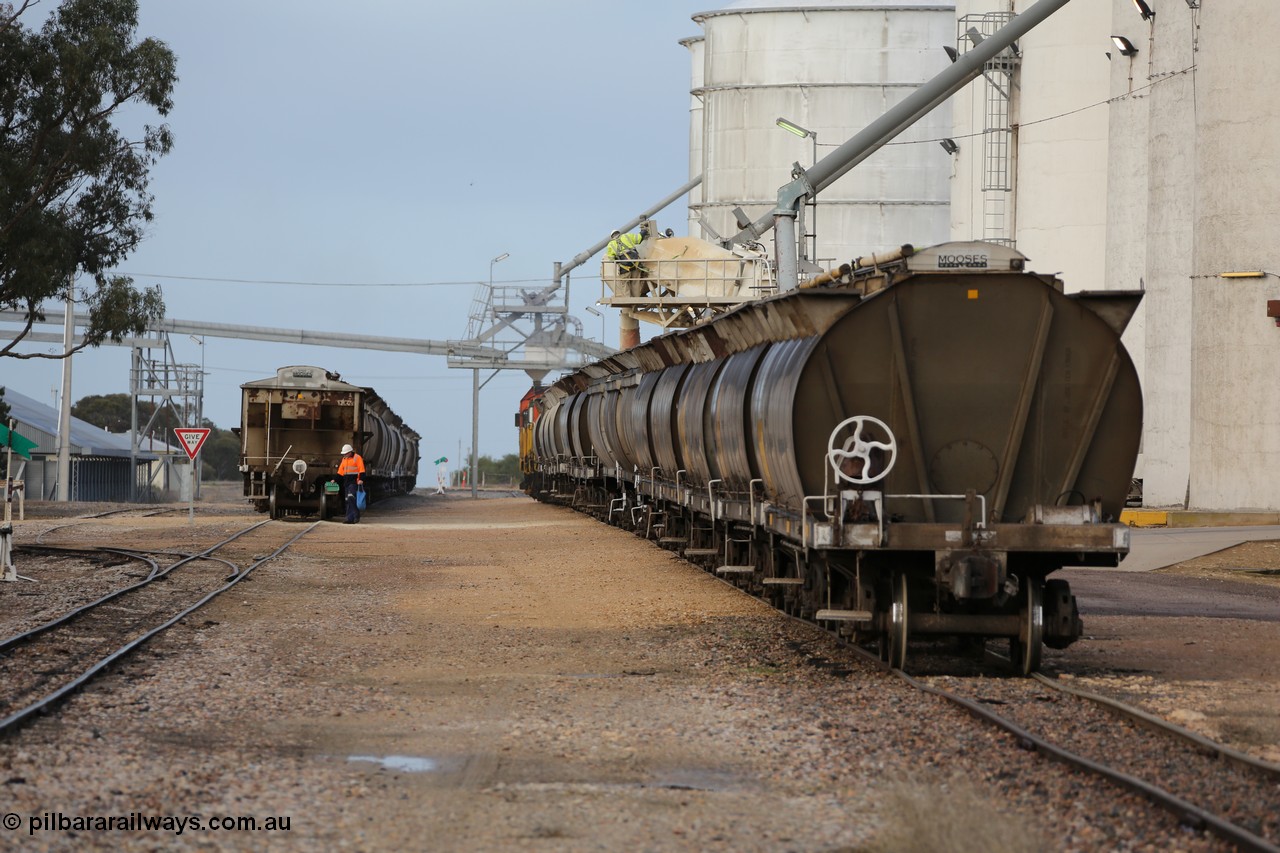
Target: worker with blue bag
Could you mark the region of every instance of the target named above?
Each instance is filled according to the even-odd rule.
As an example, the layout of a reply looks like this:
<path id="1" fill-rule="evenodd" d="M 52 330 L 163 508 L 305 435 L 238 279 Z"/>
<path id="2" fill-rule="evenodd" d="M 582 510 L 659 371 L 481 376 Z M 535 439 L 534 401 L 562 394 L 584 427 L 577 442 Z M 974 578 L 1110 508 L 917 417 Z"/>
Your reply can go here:
<path id="1" fill-rule="evenodd" d="M 344 444 L 341 450 L 342 457 L 337 472 L 342 479 L 346 505 L 346 524 L 357 524 L 360 519 L 360 510 L 364 508 L 365 498 L 363 487 L 363 478 L 365 467 L 363 459 L 350 444 Z"/>

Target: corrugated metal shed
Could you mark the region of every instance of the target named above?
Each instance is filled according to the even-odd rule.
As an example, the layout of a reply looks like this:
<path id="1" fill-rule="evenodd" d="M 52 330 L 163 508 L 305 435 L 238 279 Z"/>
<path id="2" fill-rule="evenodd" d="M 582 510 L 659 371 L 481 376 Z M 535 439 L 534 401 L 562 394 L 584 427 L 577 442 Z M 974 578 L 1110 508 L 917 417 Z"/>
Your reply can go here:
<path id="1" fill-rule="evenodd" d="M 57 455 L 58 410 L 6 387 L 3 399 L 11 408 L 10 416 L 18 423 L 17 432 L 38 443 L 32 455 Z M 113 434 L 73 416 L 71 422 L 71 455 L 109 457 L 130 457 L 131 443 L 129 434 Z M 140 450 L 138 458 L 143 461 L 153 461 L 158 458 L 155 453 Z M 164 452 L 171 450 L 167 445 L 156 449 Z"/>
<path id="2" fill-rule="evenodd" d="M 132 499 L 147 484 L 149 467 L 160 459 L 156 452 L 176 452 L 172 447 L 157 443 L 153 450 L 139 449 L 135 466 L 130 463 L 131 445 L 129 434 L 112 434 L 74 416 L 71 420 L 71 470 L 70 497 L 71 501 L 122 502 Z M 56 494 L 57 474 L 57 441 L 58 413 L 56 409 L 6 387 L 4 397 L 18 433 L 36 442 L 30 463 L 14 456 L 12 475 L 24 481 L 28 500 L 52 500 Z"/>

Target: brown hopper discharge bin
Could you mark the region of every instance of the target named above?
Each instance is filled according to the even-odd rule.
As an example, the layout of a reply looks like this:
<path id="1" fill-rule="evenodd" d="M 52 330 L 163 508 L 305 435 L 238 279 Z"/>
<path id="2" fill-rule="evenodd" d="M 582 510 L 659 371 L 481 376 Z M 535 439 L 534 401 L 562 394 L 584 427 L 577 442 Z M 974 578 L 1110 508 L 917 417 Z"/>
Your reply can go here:
<path id="1" fill-rule="evenodd" d="M 1044 577 L 1064 564 L 1114 564 L 1127 550 L 1127 530 L 1114 523 L 1124 506 L 1139 445 L 1143 407 L 1136 372 L 1119 339 L 1141 296 L 1127 292 L 1065 294 L 1057 278 L 1024 272 L 1024 257 L 1004 246 L 968 242 L 903 253 L 891 263 L 849 271 L 776 297 L 749 304 L 696 328 L 658 338 L 570 375 L 547 390 L 533 443 L 541 477 L 533 491 L 544 497 L 587 495 L 590 507 L 609 507 L 609 522 L 634 526 L 689 555 L 723 554 L 722 564 L 758 586 L 786 586 L 801 612 L 842 615 L 864 633 L 904 631 L 889 605 L 919 586 L 933 611 L 916 619 L 917 631 L 1016 637 L 1050 608 L 1046 643 L 1064 645 L 1080 635 L 1073 601 L 1060 580 L 1045 587 Z M 993 621 L 959 623 L 986 608 Z M 845 609 L 833 608 L 834 592 L 848 601 Z M 1038 650 L 1023 666 L 1038 664 Z M 1024 647 L 1042 638 L 1027 634 Z"/>

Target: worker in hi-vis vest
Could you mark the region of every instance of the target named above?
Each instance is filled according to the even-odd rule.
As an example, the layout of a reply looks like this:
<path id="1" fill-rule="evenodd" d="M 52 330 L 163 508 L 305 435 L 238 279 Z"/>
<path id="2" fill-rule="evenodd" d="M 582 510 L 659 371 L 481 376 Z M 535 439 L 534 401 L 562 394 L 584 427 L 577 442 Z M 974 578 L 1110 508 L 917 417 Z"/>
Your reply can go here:
<path id="1" fill-rule="evenodd" d="M 343 487 L 346 503 L 346 518 L 344 523 L 349 524 L 359 523 L 360 514 L 357 502 L 357 492 L 362 487 L 365 467 L 363 459 L 350 444 L 343 444 L 341 451 L 342 457 L 337 470 L 338 475 L 342 477 Z"/>
<path id="2" fill-rule="evenodd" d="M 628 279 L 626 296 L 643 296 L 643 284 L 636 281 L 642 274 L 642 268 L 639 262 L 639 246 L 648 235 L 643 227 L 640 231 L 623 234 L 618 230 L 612 231 L 610 241 L 606 249 L 606 259 L 616 263 L 616 272 L 619 278 Z"/>

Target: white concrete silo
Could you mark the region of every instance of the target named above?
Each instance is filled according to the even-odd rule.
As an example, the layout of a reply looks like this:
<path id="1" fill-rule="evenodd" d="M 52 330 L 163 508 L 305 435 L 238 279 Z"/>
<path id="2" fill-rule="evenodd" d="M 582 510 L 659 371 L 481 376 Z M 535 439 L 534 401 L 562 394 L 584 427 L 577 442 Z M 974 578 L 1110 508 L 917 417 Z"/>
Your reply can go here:
<path id="1" fill-rule="evenodd" d="M 948 61 L 941 47 L 954 41 L 954 4 L 929 0 L 738 0 L 719 10 L 694 15 L 705 36 L 688 42 L 694 59 L 693 94 L 701 106 L 692 112 L 691 175 L 703 174 L 700 193 L 690 199 L 690 234 L 710 239 L 738 232 L 733 210 L 739 206 L 752 221 L 775 208 L 779 187 L 790 182 L 793 162 L 808 168 L 943 69 Z M 806 230 L 816 232 L 816 249 L 810 240 L 807 254 L 825 266 L 906 243 L 926 245 L 947 239 L 950 158 L 934 140 L 950 136 L 950 108 L 944 104 L 821 193 L 815 210 L 806 211 Z M 801 139 L 775 124 L 781 117 L 817 135 Z"/>

